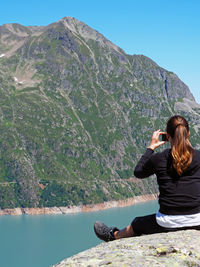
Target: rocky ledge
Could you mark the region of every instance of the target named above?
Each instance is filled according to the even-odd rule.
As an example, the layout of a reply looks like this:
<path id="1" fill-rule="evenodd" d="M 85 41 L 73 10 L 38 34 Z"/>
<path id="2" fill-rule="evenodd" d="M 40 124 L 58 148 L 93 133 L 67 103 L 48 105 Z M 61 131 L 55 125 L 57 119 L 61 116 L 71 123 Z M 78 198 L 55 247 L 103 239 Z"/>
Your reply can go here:
<path id="1" fill-rule="evenodd" d="M 165 266 L 169 267 L 178 266 L 200 266 L 200 231 L 192 230 L 185 231 L 182 231 L 142 236 L 118 240 L 107 243 L 103 243 L 93 248 L 80 253 L 65 260 L 54 266 L 55 267 L 64 267 L 69 266 L 73 267 L 90 266 L 111 266 L 118 267 L 132 266 L 136 267 L 153 266 Z"/>

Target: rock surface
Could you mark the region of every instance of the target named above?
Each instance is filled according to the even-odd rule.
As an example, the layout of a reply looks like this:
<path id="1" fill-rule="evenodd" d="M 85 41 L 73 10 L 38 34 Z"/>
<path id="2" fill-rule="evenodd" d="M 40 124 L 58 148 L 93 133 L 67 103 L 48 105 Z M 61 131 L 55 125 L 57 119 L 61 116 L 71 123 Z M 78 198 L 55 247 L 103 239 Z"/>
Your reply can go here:
<path id="1" fill-rule="evenodd" d="M 200 266 L 200 232 L 195 230 L 188 230 L 186 231 L 182 231 L 142 236 L 119 240 L 107 243 L 103 243 L 93 248 L 80 253 L 65 260 L 64 260 L 53 267 L 80 266 L 107 266 L 122 267 L 129 266 L 166 266 L 170 267 L 177 266 Z"/>

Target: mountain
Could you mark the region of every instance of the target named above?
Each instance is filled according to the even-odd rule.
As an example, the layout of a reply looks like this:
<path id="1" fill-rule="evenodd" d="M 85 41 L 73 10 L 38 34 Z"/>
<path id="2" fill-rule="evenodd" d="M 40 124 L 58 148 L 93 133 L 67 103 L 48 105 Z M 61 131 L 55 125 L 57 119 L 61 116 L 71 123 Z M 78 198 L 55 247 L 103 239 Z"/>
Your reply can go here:
<path id="1" fill-rule="evenodd" d="M 93 203 L 111 200 L 123 199 L 137 195 L 157 192 L 156 180 L 152 178 L 140 181 L 133 177 L 133 171 L 136 163 L 149 141 L 153 130 L 160 128 L 164 130 L 167 119 L 172 115 L 178 113 L 183 115 L 189 120 L 193 145 L 198 148 L 200 144 L 198 136 L 200 124 L 200 107 L 196 102 L 189 89 L 175 74 L 160 67 L 150 59 L 142 55 L 127 55 L 123 50 L 112 43 L 102 35 L 85 24 L 73 18 L 65 17 L 57 22 L 46 26 L 35 26 L 25 27 L 19 24 L 7 24 L 0 26 L 0 154 L 0 208 L 16 207 L 64 206 Z"/>

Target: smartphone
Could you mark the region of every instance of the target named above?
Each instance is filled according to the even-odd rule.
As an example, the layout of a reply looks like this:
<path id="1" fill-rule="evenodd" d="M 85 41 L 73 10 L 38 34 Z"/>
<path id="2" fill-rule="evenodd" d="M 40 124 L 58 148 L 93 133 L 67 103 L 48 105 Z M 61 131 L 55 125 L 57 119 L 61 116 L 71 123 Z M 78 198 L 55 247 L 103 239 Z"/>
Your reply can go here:
<path id="1" fill-rule="evenodd" d="M 168 141 L 167 136 L 166 134 L 162 134 L 162 141 Z"/>

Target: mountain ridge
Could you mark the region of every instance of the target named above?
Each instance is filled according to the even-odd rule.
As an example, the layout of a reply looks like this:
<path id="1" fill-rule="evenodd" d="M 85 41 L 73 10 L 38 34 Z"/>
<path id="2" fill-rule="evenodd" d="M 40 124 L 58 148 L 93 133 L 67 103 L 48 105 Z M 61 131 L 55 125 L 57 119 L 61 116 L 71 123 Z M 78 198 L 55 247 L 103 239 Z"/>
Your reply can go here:
<path id="1" fill-rule="evenodd" d="M 0 145 L 1 150 L 0 163 L 0 208 L 29 207 L 42 207 L 82 205 L 129 198 L 143 194 L 157 193 L 156 181 L 153 177 L 142 181 L 132 181 L 134 167 L 138 159 L 143 152 L 150 139 L 152 131 L 157 128 L 165 128 L 166 120 L 172 115 L 178 112 L 187 118 L 191 126 L 191 135 L 193 144 L 197 149 L 200 145 L 198 135 L 200 124 L 200 109 L 189 89 L 175 74 L 160 67 L 152 60 L 142 55 L 127 55 L 122 49 L 117 47 L 96 31 L 83 23 L 71 18 L 65 18 L 46 26 L 33 26 L 27 27 L 17 24 L 9 24 L 9 26 L 0 26 L 0 128 L 1 132 Z M 68 28 L 69 23 L 74 32 Z"/>

